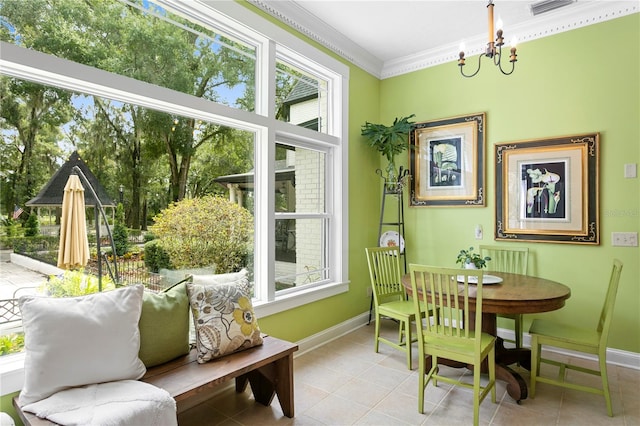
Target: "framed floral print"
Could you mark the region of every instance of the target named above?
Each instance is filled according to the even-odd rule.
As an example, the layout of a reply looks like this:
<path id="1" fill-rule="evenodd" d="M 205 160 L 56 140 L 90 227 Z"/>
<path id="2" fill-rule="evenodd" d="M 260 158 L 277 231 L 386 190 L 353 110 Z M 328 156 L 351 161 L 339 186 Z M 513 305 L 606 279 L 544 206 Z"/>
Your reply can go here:
<path id="1" fill-rule="evenodd" d="M 600 240 L 599 219 L 599 133 L 515 142 L 500 143 L 495 145 L 496 183 L 496 204 L 495 239 L 599 245 Z"/>

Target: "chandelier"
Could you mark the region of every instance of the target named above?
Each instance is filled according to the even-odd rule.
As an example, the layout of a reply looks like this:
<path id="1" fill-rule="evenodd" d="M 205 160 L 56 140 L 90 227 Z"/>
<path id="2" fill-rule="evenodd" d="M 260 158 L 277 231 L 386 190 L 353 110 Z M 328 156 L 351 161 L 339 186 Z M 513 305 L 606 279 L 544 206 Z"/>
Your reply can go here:
<path id="1" fill-rule="evenodd" d="M 478 56 L 478 67 L 474 73 L 466 75 L 463 69 L 465 65 L 465 55 L 463 45 L 460 49 L 458 64 L 461 74 L 465 77 L 474 77 L 480 70 L 481 64 L 483 56 L 493 59 L 493 62 L 505 76 L 513 73 L 517 59 L 515 43 L 515 38 L 510 51 L 509 61 L 512 65 L 510 71 L 505 71 L 502 66 L 502 47 L 504 44 L 502 25 L 500 18 L 496 25 L 498 27 L 495 41 L 493 40 L 494 26 L 494 18 L 493 14 L 494 8 L 493 0 L 489 0 L 487 7 L 488 11 L 488 22 L 489 26 L 488 35 L 488 41 L 485 53 Z"/>

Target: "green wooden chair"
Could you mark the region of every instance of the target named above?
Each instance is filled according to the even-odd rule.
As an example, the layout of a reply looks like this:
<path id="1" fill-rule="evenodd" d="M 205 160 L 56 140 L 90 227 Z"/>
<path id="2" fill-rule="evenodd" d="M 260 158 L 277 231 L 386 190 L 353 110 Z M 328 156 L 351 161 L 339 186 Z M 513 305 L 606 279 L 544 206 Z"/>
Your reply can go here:
<path id="1" fill-rule="evenodd" d="M 416 337 L 412 337 L 411 324 L 415 321 L 416 315 L 412 301 L 407 299 L 406 291 L 401 281 L 402 277 L 400 265 L 400 252 L 399 247 L 376 247 L 365 249 L 368 262 L 374 304 L 375 320 L 375 351 L 379 352 L 379 342 L 384 343 L 396 349 L 406 352 L 407 366 L 412 370 L 412 343 L 417 341 Z M 380 323 L 383 316 L 395 320 L 399 323 L 399 329 L 398 338 L 395 342 L 380 336 Z M 425 317 L 427 309 L 421 305 L 420 317 Z"/>
<path id="2" fill-rule="evenodd" d="M 484 245 L 480 245 L 479 248 L 481 256 L 488 256 L 492 259 L 487 263 L 487 269 L 498 272 L 514 273 L 518 274 L 527 275 L 529 249 L 525 247 L 508 247 Z M 516 348 L 522 348 L 523 336 L 523 318 L 522 314 L 498 314 L 497 316 L 501 318 L 506 318 L 514 320 L 514 328 L 515 340 L 505 339 L 504 340 L 515 344 Z"/>
<path id="3" fill-rule="evenodd" d="M 536 392 L 536 383 L 541 382 L 576 390 L 592 393 L 604 396 L 609 416 L 613 416 L 607 373 L 606 354 L 608 335 L 622 267 L 622 263 L 617 258 L 614 262 L 604 304 L 596 329 L 589 329 L 556 323 L 548 320 L 537 319 L 533 321 L 529 331 L 532 338 L 532 350 L 530 395 L 534 399 Z M 583 367 L 541 358 L 541 347 L 544 345 L 597 355 L 599 363 L 599 371 Z M 602 380 L 602 388 L 593 387 L 572 383 L 565 381 L 565 374 L 568 369 L 599 376 Z M 540 362 L 548 363 L 559 367 L 558 378 L 540 377 Z"/>
<path id="4" fill-rule="evenodd" d="M 438 380 L 473 389 L 474 406 L 473 410 L 474 425 L 478 425 L 480 404 L 490 391 L 492 402 L 496 403 L 495 373 L 495 337 L 482 331 L 482 282 L 483 272 L 479 270 L 444 268 L 412 264 L 409 268 L 410 272 L 415 312 L 421 308 L 419 302 L 430 303 L 435 314 L 435 318 L 416 322 L 417 328 L 419 352 L 419 386 L 418 409 L 420 413 L 424 413 L 424 390 L 431 379 L 436 387 Z M 473 385 L 456 379 L 438 374 L 438 357 L 465 363 L 473 367 Z M 488 366 L 489 380 L 485 386 L 481 386 L 480 378 L 482 366 L 485 361 Z M 431 356 L 431 365 L 428 372 L 426 356 Z M 475 301 L 469 299 L 475 295 Z"/>

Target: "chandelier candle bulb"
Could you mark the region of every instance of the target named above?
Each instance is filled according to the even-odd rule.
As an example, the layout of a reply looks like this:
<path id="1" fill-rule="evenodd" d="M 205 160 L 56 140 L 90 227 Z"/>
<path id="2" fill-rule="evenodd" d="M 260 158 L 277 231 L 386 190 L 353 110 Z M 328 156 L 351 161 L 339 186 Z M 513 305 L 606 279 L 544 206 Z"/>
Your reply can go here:
<path id="1" fill-rule="evenodd" d="M 494 6 L 491 0 L 488 4 L 487 6 L 488 10 L 489 37 L 488 42 L 491 43 L 493 42 L 494 24 L 494 17 L 493 10 Z"/>
<path id="2" fill-rule="evenodd" d="M 511 48 L 510 61 L 511 62 L 516 62 L 517 60 L 516 49 L 517 48 L 513 47 Z"/>

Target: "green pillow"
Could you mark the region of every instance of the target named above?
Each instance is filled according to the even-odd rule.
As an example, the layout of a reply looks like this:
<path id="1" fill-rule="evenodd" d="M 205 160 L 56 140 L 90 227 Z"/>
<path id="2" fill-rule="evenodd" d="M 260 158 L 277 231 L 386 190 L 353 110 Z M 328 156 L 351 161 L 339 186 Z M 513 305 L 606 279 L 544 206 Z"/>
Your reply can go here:
<path id="1" fill-rule="evenodd" d="M 140 337 L 140 344 L 139 357 L 147 368 L 164 363 L 189 352 L 189 301 L 186 291 L 186 282 L 191 282 L 191 276 L 161 293 L 144 292 L 141 317 L 139 321 Z"/>

